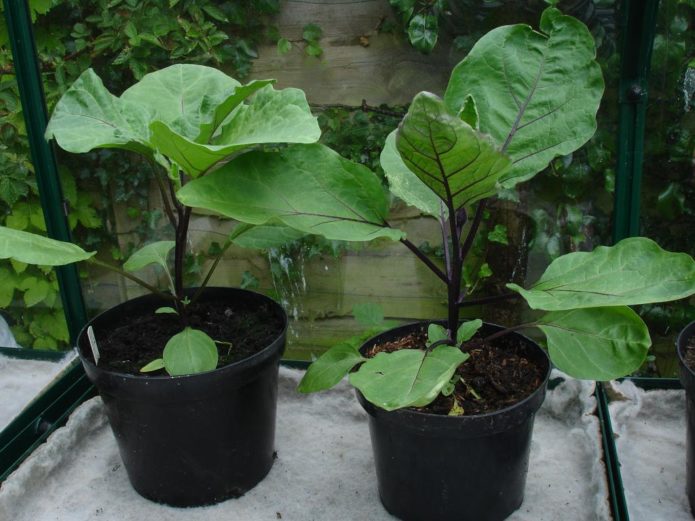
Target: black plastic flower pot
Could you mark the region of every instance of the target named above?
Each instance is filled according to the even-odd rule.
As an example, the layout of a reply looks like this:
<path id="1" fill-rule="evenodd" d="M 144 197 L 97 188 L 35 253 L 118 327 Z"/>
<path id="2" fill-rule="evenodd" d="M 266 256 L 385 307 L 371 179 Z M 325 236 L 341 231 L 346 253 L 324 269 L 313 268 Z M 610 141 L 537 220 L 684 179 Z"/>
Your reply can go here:
<path id="1" fill-rule="evenodd" d="M 695 337 L 695 321 L 684 328 L 677 338 L 677 352 L 679 361 L 680 373 L 680 380 L 685 390 L 686 396 L 686 413 L 687 417 L 686 440 L 686 491 L 692 513 L 695 515 L 695 372 L 689 368 L 685 361 L 687 347 L 690 340 Z"/>
<path id="2" fill-rule="evenodd" d="M 250 357 L 205 373 L 175 377 L 165 376 L 139 376 L 103 370 L 94 364 L 85 328 L 78 337 L 78 352 L 88 377 L 96 387 L 104 403 L 107 415 L 132 486 L 141 496 L 157 502 L 182 507 L 207 505 L 242 495 L 263 479 L 273 466 L 278 367 L 285 345 L 287 318 L 282 308 L 268 297 L 246 290 L 226 288 L 206 288 L 200 299 L 242 303 L 250 309 L 264 306 L 282 320 L 283 331 L 271 344 Z M 164 303 L 152 294 L 128 301 L 101 314 L 90 322 L 96 335 L 123 316 L 134 317 L 153 312 Z"/>
<path id="3" fill-rule="evenodd" d="M 510 333 L 520 340 L 527 357 L 538 363 L 544 371 L 543 383 L 529 396 L 517 404 L 492 413 L 459 417 L 430 414 L 407 409 L 388 412 L 370 403 L 357 391 L 358 399 L 368 414 L 380 498 L 387 511 L 401 519 L 409 521 L 492 521 L 505 519 L 520 506 L 523 500 L 534 418 L 544 399 L 550 372 L 550 362 L 544 351 L 533 341 L 516 333 Z M 362 346 L 363 351 L 374 344 L 397 339 L 420 328 L 425 323 L 416 323 L 399 327 L 374 337 Z M 481 330 L 485 336 L 503 328 L 486 323 Z"/>

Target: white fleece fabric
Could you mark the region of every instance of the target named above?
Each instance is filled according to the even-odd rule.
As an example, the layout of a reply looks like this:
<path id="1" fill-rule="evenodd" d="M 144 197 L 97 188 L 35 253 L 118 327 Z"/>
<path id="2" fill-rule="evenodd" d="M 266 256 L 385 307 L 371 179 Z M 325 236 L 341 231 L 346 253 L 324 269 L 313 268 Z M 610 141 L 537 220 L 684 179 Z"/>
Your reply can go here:
<path id="1" fill-rule="evenodd" d="M 6 426 L 28 405 L 39 395 L 41 391 L 59 375 L 76 356 L 71 351 L 58 361 L 47 361 L 27 360 L 4 356 L 0 356 L 0 431 Z"/>
<path id="2" fill-rule="evenodd" d="M 214 521 L 219 520 L 268 521 L 280 519 L 294 521 L 376 521 L 392 519 L 379 502 L 366 414 L 358 404 L 352 389 L 344 381 L 332 391 L 306 396 L 293 391 L 303 372 L 281 367 L 280 376 L 276 446 L 278 458 L 268 476 L 245 496 L 208 507 L 181 509 L 156 504 L 142 498 L 130 487 L 99 398 L 88 401 L 75 411 L 66 426 L 58 430 L 21 465 L 0 488 L 0 520 L 27 521 L 84 521 L 88 520 L 139 521 Z M 598 424 L 594 411 L 593 384 L 569 379 L 549 394 L 536 418 L 525 501 L 519 510 L 508 519 L 516 521 L 577 521 L 610 519 Z"/>
<path id="3" fill-rule="evenodd" d="M 683 390 L 656 390 L 646 391 L 637 387 L 630 381 L 612 384 L 611 401 L 609 405 L 618 456 L 621 464 L 621 474 L 631 521 L 687 521 L 692 519 L 685 490 L 686 462 L 686 433 L 685 394 Z"/>

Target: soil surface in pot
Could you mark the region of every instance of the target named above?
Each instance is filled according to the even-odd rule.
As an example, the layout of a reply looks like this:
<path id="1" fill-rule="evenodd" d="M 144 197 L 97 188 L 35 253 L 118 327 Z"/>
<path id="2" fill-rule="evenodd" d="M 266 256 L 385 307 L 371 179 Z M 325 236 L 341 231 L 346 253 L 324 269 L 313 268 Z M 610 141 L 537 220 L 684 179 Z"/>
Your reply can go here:
<path id="1" fill-rule="evenodd" d="M 687 341 L 684 356 L 684 360 L 686 365 L 691 371 L 695 371 L 695 336 L 691 336 Z"/>
<path id="2" fill-rule="evenodd" d="M 477 335 L 462 346 L 462 350 L 471 356 L 456 371 L 457 380 L 452 394 L 448 396 L 441 395 L 428 406 L 414 409 L 431 414 L 473 415 L 493 412 L 512 405 L 522 400 L 531 394 L 542 384 L 544 377 L 543 368 L 525 355 L 526 344 L 512 335 L 498 338 L 492 344 L 486 343 L 482 337 Z M 427 334 L 424 328 L 394 341 L 374 345 L 367 350 L 366 357 L 372 357 L 381 352 L 393 352 L 402 349 L 425 349 Z"/>
<path id="3" fill-rule="evenodd" d="M 260 351 L 272 343 L 282 333 L 283 321 L 270 306 L 265 304 L 250 309 L 242 303 L 231 303 L 227 300 L 210 300 L 189 306 L 188 325 L 193 328 L 202 330 L 214 340 L 225 342 L 217 344 L 219 356 L 218 368 L 246 358 Z M 141 373 L 140 368 L 156 358 L 161 358 L 165 345 L 172 336 L 182 331 L 184 327 L 180 318 L 174 314 L 154 314 L 135 317 L 124 316 L 119 323 L 114 323 L 110 329 L 94 330 L 100 353 L 100 367 L 119 372 L 143 376 L 166 375 L 164 370 L 148 373 Z"/>

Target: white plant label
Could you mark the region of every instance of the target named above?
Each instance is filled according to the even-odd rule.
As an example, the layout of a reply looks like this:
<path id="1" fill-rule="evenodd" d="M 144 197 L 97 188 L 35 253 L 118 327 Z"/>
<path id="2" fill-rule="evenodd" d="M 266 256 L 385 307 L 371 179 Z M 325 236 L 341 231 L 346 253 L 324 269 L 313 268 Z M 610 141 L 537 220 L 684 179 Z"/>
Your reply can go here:
<path id="1" fill-rule="evenodd" d="M 95 365 L 98 365 L 99 359 L 100 358 L 99 351 L 93 330 L 92 326 L 88 326 L 87 333 L 88 338 L 95 361 Z"/>

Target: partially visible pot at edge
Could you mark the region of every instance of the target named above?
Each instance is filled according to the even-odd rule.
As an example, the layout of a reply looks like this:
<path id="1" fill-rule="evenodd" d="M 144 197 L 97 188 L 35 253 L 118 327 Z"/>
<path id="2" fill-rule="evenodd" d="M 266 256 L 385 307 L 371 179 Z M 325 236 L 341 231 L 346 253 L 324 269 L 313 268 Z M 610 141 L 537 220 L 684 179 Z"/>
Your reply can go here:
<path id="1" fill-rule="evenodd" d="M 120 316 L 143 316 L 166 304 L 156 295 L 146 295 L 123 303 L 97 316 L 87 324 L 78 337 L 77 350 L 88 377 L 97 388 L 106 408 L 106 412 L 131 484 L 139 494 L 154 501 L 180 507 L 207 505 L 242 495 L 265 477 L 273 465 L 278 370 L 286 339 L 287 317 L 283 309 L 270 298 L 247 290 L 228 288 L 205 288 L 200 300 L 244 302 L 250 307 L 267 305 L 283 324 L 282 331 L 272 343 L 252 356 L 208 372 L 183 376 L 144 376 L 119 373 L 95 366 L 86 334 L 87 327 L 91 325 L 97 335 Z"/>
<path id="2" fill-rule="evenodd" d="M 467 416 L 445 416 L 404 409 L 388 412 L 370 403 L 357 391 L 358 400 L 368 414 L 380 498 L 387 511 L 405 521 L 498 521 L 506 518 L 520 506 L 523 500 L 534 418 L 544 399 L 551 367 L 548 356 L 535 342 L 517 333 L 509 333 L 520 340 L 528 357 L 540 365 L 544 376 L 541 385 L 530 395 L 519 403 L 491 413 Z M 376 336 L 362 345 L 361 352 L 375 344 L 397 339 L 421 328 L 426 321 L 399 327 Z M 504 328 L 485 323 L 481 331 L 487 335 Z"/>
<path id="3" fill-rule="evenodd" d="M 685 390 L 686 398 L 687 431 L 686 436 L 686 491 L 692 513 L 695 515 L 695 372 L 687 366 L 685 361 L 687 344 L 691 338 L 695 337 L 695 320 L 685 327 L 678 336 L 676 344 L 680 371 L 680 380 Z"/>

